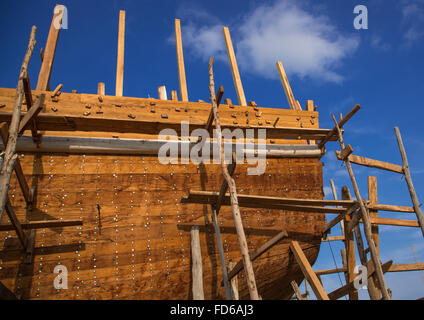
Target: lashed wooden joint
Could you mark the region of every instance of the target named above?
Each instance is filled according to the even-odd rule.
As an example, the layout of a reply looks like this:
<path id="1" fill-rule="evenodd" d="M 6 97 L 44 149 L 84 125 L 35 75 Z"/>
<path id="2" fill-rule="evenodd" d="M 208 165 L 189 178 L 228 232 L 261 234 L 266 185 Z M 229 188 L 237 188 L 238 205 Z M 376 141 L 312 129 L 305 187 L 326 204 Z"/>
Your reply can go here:
<path id="1" fill-rule="evenodd" d="M 342 151 L 336 151 L 336 157 L 340 160 L 344 161 L 353 153 L 353 149 L 349 143 Z"/>

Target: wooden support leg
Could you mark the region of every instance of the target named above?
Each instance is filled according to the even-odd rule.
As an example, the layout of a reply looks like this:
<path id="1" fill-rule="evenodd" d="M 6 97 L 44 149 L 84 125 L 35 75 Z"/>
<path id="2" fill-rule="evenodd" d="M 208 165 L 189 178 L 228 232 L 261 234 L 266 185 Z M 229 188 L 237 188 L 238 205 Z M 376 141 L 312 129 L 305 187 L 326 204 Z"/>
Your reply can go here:
<path id="1" fill-rule="evenodd" d="M 403 163 L 403 170 L 406 182 L 407 182 L 408 188 L 410 195 L 419 224 L 424 237 L 424 217 L 421 208 L 421 206 L 415 191 L 411 176 L 408 162 L 406 154 L 400 132 L 398 127 L 395 127 L 396 136 Z"/>
<path id="2" fill-rule="evenodd" d="M 233 296 L 231 291 L 231 287 L 229 282 L 225 259 L 224 252 L 221 235 L 219 225 L 217 220 L 217 216 L 215 207 L 211 204 L 212 217 L 213 225 L 214 225 L 217 242 L 221 265 L 223 277 L 223 282 L 225 287 L 226 297 L 227 300 L 233 300 Z"/>
<path id="3" fill-rule="evenodd" d="M 236 276 L 231 279 L 231 286 L 232 292 L 234 299 L 235 300 L 239 300 L 238 283 L 238 277 Z M 229 262 L 229 264 L 228 269 L 231 270 L 234 268 L 235 264 L 231 259 Z"/>
<path id="4" fill-rule="evenodd" d="M 309 262 L 303 252 L 298 242 L 293 240 L 290 245 L 290 248 L 305 277 L 308 281 L 317 298 L 321 300 L 329 300 L 329 299 L 322 285 L 317 276 L 313 270 Z"/>
<path id="5" fill-rule="evenodd" d="M 355 279 L 355 275 L 354 271 L 356 264 L 355 254 L 354 239 L 353 231 L 350 231 L 345 233 L 345 241 L 347 271 L 348 279 L 348 283 L 353 281 Z M 349 292 L 349 299 L 352 300 L 358 300 L 358 293 L 356 289 L 352 288 Z M 345 226 L 350 222 L 351 218 L 351 217 L 346 215 L 344 220 Z M 346 227 L 345 230 L 347 229 Z"/>
<path id="6" fill-rule="evenodd" d="M 293 280 L 292 282 L 291 280 L 291 285 L 295 294 L 296 298 L 299 300 L 307 300 L 305 299 L 304 299 L 296 282 Z"/>
<path id="7" fill-rule="evenodd" d="M 202 265 L 202 261 L 200 244 L 199 231 L 199 226 L 194 226 L 191 230 L 191 245 L 192 267 L 192 286 L 193 300 L 204 300 L 203 282 Z"/>

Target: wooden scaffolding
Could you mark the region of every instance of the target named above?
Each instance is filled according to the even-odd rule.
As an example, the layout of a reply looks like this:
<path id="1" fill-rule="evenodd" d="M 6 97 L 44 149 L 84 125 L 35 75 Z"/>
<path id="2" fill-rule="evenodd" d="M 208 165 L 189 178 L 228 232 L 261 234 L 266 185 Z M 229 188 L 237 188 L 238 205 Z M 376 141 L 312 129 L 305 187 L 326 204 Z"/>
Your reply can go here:
<path id="1" fill-rule="evenodd" d="M 333 183 L 334 200 L 301 199 L 238 194 L 233 176 L 237 162 L 234 152 L 231 163 L 226 163 L 219 111 L 219 107 L 225 90 L 221 85 L 216 94 L 213 70 L 213 57 L 209 62 L 209 88 L 211 103 L 210 115 L 203 127 L 209 132 L 213 126 L 217 132 L 217 143 L 220 153 L 220 162 L 224 179 L 219 192 L 190 190 L 188 196 L 181 199 L 182 203 L 206 204 L 210 206 L 223 276 L 222 284 L 225 288 L 226 299 L 233 300 L 239 298 L 237 275 L 244 269 L 251 300 L 261 299 L 257 289 L 253 265 L 254 261 L 288 235 L 284 229 L 255 250 L 249 249 L 240 214 L 240 207 L 249 207 L 319 213 L 337 214 L 335 218 L 326 224 L 322 230 L 322 241 L 341 240 L 345 243 L 343 268 L 314 271 L 298 242 L 293 240 L 290 244 L 291 253 L 316 297 L 323 300 L 336 299 L 348 295 L 351 300 L 358 299 L 358 290 L 355 286 L 355 245 L 362 265 L 368 267 L 368 291 L 371 299 L 391 300 L 391 293 L 384 279 L 385 272 L 423 270 L 424 263 L 394 265 L 392 260 L 381 263 L 379 252 L 378 225 L 392 225 L 410 227 L 420 227 L 424 235 L 424 219 L 412 181 L 407 159 L 399 129 L 395 129 L 403 164 L 397 165 L 354 155 L 351 145 L 345 146 L 342 128 L 361 107 L 357 104 L 349 113 L 337 121 L 333 114 L 334 129 L 285 128 L 277 126 L 278 117 L 267 128 L 280 138 L 294 137 L 305 140 L 307 144 L 316 144 L 325 154 L 325 144 L 330 141 L 339 141 L 341 151 L 336 152 L 337 158 L 345 163 L 352 183 L 356 200 L 353 199 L 347 186 L 342 189 L 342 200 L 338 199 Z M 82 220 L 19 221 L 7 196 L 12 172 L 16 174 L 29 211 L 32 207 L 34 191 L 27 184 L 16 151 L 17 141 L 24 131 L 30 129 L 34 145 L 40 147 L 41 137 L 40 130 L 53 127 L 46 121 L 61 121 L 55 130 L 77 130 L 84 126 L 92 125 L 108 132 L 121 125 L 119 120 L 104 123 L 97 119 L 88 119 L 82 124 L 70 116 L 63 119 L 42 113 L 46 95 L 41 93 L 34 102 L 27 70 L 35 44 L 36 26 L 31 29 L 30 40 L 20 72 L 12 115 L 2 116 L 8 120 L 1 123 L 0 132 L 4 146 L 0 176 L 0 212 L 6 211 L 11 224 L 0 224 L 0 231 L 14 230 L 27 256 L 27 263 L 33 262 L 35 230 L 39 228 L 77 226 L 82 224 Z M 407 183 L 413 207 L 379 204 L 377 200 L 377 186 L 375 177 L 368 177 L 368 200 L 362 198 L 350 163 L 396 172 L 403 175 Z M 231 206 L 234 223 L 240 247 L 241 259 L 234 263 L 225 259 L 220 227 L 217 218 L 222 206 Z M 193 227 L 191 231 L 192 293 L 193 299 L 204 299 L 202 269 L 202 261 L 198 227 Z M 51 91 L 49 82 L 59 30 L 53 27 L 56 14 L 53 18 L 44 53 L 36 90 Z M 253 100 L 247 104 L 228 27 L 223 27 L 223 33 L 239 105 L 257 107 Z M 116 96 L 123 96 L 123 67 L 125 20 L 125 11 L 120 11 L 116 81 Z M 180 21 L 175 19 L 175 28 L 180 94 L 181 101 L 188 101 L 188 96 L 182 47 Z M 282 63 L 277 61 L 277 69 L 291 110 L 302 110 L 299 101 L 295 99 Z M 330 293 L 325 291 L 319 276 L 343 272 L 347 284 Z M 416 213 L 417 221 L 378 218 L 378 210 L 411 213 Z M 296 281 L 291 282 L 296 299 L 308 299 L 308 293 L 301 295 Z M 342 236 L 328 237 L 328 233 L 339 223 L 343 231 Z M 105 91 L 105 83 L 98 83 L 98 100 L 102 102 Z M 51 93 L 51 99 L 57 99 L 64 85 L 60 84 Z M 160 100 L 167 100 L 165 87 L 159 86 L 158 91 Z M 313 101 L 307 100 L 306 110 L 315 111 Z M 363 223 L 366 242 L 362 238 L 359 223 Z M 171 100 L 178 100 L 177 91 L 171 91 Z M 21 117 L 21 107 L 25 101 L 27 110 Z M 135 119 L 134 115 L 128 113 L 128 118 Z M 135 125 L 140 126 L 141 120 Z"/>

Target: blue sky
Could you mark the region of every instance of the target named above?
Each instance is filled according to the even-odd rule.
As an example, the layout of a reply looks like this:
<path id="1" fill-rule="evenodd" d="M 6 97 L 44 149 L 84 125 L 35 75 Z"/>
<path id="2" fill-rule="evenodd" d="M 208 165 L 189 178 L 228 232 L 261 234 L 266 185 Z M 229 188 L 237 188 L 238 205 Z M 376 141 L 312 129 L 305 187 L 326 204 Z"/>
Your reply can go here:
<path id="1" fill-rule="evenodd" d="M 237 100 L 228 63 L 225 56 L 222 26 L 229 26 L 235 48 L 247 100 L 255 100 L 259 106 L 283 108 L 288 107 L 275 65 L 276 60 L 281 60 L 285 67 L 296 99 L 304 106 L 307 99 L 313 99 L 320 113 L 320 125 L 323 129 L 332 127 L 331 113 L 346 113 L 357 103 L 363 107 L 346 127 L 345 141 L 352 145 L 356 154 L 400 164 L 401 160 L 396 143 L 393 127 L 399 126 L 404 140 L 418 197 L 423 201 L 424 193 L 424 144 L 421 131 L 423 125 L 424 105 L 422 101 L 424 65 L 424 0 L 321 1 L 293 0 L 249 1 L 87 1 L 74 0 L 59 2 L 68 8 L 68 30 L 61 30 L 51 81 L 52 89 L 59 83 L 64 83 L 63 91 L 77 90 L 84 93 L 96 93 L 98 82 L 106 82 L 106 94 L 114 94 L 119 10 L 126 10 L 125 66 L 124 71 L 124 95 L 138 97 L 157 97 L 157 86 L 166 85 L 169 95 L 171 90 L 179 90 L 174 37 L 174 18 L 181 18 L 189 100 L 208 99 L 207 59 L 213 54 L 216 58 L 214 67 L 216 83 L 224 85 L 226 97 Z M 27 45 L 31 25 L 37 25 L 37 45 L 31 62 L 29 75 L 35 85 L 41 63 L 39 55 L 40 48 L 45 45 L 55 1 L 15 1 L 5 0 L 0 2 L 0 35 L 3 45 L 0 55 L 0 87 L 16 87 L 19 68 Z M 418 229 L 380 226 L 382 260 L 394 259 L 395 263 L 416 262 L 410 249 L 413 244 L 418 261 L 424 261 L 424 242 Z M 367 197 L 366 175 L 377 175 L 379 202 L 387 204 L 411 205 L 406 183 L 396 174 L 354 166 L 362 196 Z M 387 281 L 396 299 L 413 299 L 424 296 L 424 275 L 418 272 L 388 274 Z M 351 186 L 346 169 L 335 159 L 333 151 L 337 149 L 337 143 L 328 143 L 328 154 L 323 158 L 325 190 L 329 199 L 329 179 L 334 178 L 338 190 L 344 185 Z M 356 30 L 353 25 L 355 5 L 364 4 L 368 9 L 368 30 Z M 315 269 L 333 268 L 334 264 L 328 244 L 324 242 Z M 326 290 L 330 291 L 340 285 L 338 275 L 323 277 Z M 409 219 L 415 219 L 412 215 L 381 212 L 381 216 Z M 332 248 L 339 267 L 341 244 L 332 242 Z M 365 291 L 361 290 L 361 298 L 367 298 Z M 339 230 L 334 230 L 332 235 L 338 234 Z"/>

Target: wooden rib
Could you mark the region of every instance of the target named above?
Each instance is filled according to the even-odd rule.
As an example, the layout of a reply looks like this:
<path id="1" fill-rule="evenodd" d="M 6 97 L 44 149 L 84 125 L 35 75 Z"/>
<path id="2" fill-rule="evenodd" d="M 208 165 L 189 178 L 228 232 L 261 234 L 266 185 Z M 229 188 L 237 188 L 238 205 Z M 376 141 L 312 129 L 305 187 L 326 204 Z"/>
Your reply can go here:
<path id="1" fill-rule="evenodd" d="M 176 90 L 172 90 L 171 93 L 171 100 L 176 101 L 178 101 L 178 94 Z"/>
<path id="2" fill-rule="evenodd" d="M 424 270 L 424 263 L 411 263 L 409 264 L 394 264 L 389 268 L 388 272 L 395 272 L 414 271 L 419 271 Z"/>
<path id="3" fill-rule="evenodd" d="M 118 96 L 122 96 L 123 94 L 123 85 L 124 63 L 124 56 L 125 34 L 125 13 L 127 13 L 123 10 L 120 10 L 119 17 L 119 21 L 118 42 L 117 59 L 116 82 L 116 88 L 115 95 Z"/>
<path id="4" fill-rule="evenodd" d="M 421 205 L 416 194 L 414 186 L 412 180 L 406 153 L 403 143 L 401 135 L 398 127 L 394 127 L 398 144 L 402 159 L 403 165 L 404 174 L 407 184 L 411 199 L 413 203 L 414 209 L 423 235 L 424 237 L 424 217 L 421 209 Z"/>
<path id="5" fill-rule="evenodd" d="M 57 18 L 61 13 L 59 9 L 55 15 L 53 16 L 45 48 L 43 55 L 42 63 L 39 74 L 37 83 L 36 90 L 49 90 L 50 86 L 49 84 L 53 65 L 60 29 L 55 27 L 55 22 Z"/>
<path id="6" fill-rule="evenodd" d="M 28 230 L 48 228 L 59 228 L 73 226 L 78 226 L 83 225 L 83 221 L 79 220 L 75 220 L 69 219 L 71 220 L 54 220 L 36 221 L 32 221 L 20 224 L 22 229 L 24 230 Z M 0 224 L 0 231 L 9 231 L 14 230 L 14 226 L 11 224 Z"/>
<path id="7" fill-rule="evenodd" d="M 178 69 L 179 79 L 180 93 L 181 101 L 188 101 L 187 85 L 186 80 L 185 68 L 184 64 L 183 49 L 182 45 L 181 32 L 180 19 L 175 19 L 175 31 L 176 45 L 177 59 Z"/>
<path id="8" fill-rule="evenodd" d="M 18 132 L 18 134 L 22 134 L 27 128 L 30 125 L 34 122 L 37 116 L 41 111 L 42 110 L 45 96 L 44 94 L 41 94 L 36 100 L 32 107 L 31 108 L 24 116 L 20 122 Z"/>
<path id="9" fill-rule="evenodd" d="M 353 288 L 354 290 L 354 281 L 352 281 L 347 284 L 339 288 L 328 294 L 328 297 L 332 300 L 336 300 L 344 296 L 350 292 Z M 373 263 L 369 260 L 366 266 L 368 272 L 367 276 L 370 277 L 374 274 L 375 270 Z M 390 269 L 393 262 L 392 259 L 381 266 L 383 273 L 387 272 Z"/>
<path id="10" fill-rule="evenodd" d="M 247 104 L 242 84 L 241 79 L 239 72 L 233 46 L 230 34 L 228 27 L 223 27 L 223 34 L 226 46 L 227 53 L 232 74 L 234 84 L 240 106 L 247 106 Z"/>
<path id="11" fill-rule="evenodd" d="M 98 83 L 97 93 L 98 95 L 103 96 L 105 95 L 105 83 L 101 82 Z"/>
<path id="12" fill-rule="evenodd" d="M 295 99 L 287 77 L 282 63 L 282 62 L 278 60 L 276 64 L 280 79 L 282 83 L 287 100 L 289 104 L 290 109 L 295 110 L 301 110 L 300 105 L 299 107 Z"/>
<path id="13" fill-rule="evenodd" d="M 281 231 L 275 236 L 269 240 L 264 244 L 253 252 L 250 256 L 250 259 L 252 262 L 275 245 L 281 240 L 286 237 L 288 237 L 288 235 L 286 231 Z M 230 280 L 238 274 L 244 268 L 242 259 L 239 262 L 235 264 L 234 268 L 228 273 L 228 276 L 229 280 Z M 220 284 L 223 285 L 223 283 Z"/>
<path id="14" fill-rule="evenodd" d="M 357 104 L 338 124 L 338 128 L 341 130 L 345 124 L 360 108 L 361 107 Z M 327 135 L 326 137 L 319 142 L 318 146 L 321 148 L 325 145 L 326 142 L 331 141 L 332 136 L 337 135 L 337 129 L 335 126 Z"/>
<path id="15" fill-rule="evenodd" d="M 317 298 L 321 300 L 330 300 L 317 276 L 314 272 L 308 260 L 304 254 L 298 242 L 293 240 L 290 245 L 290 248 L 305 277 L 309 283 Z"/>
<path id="16" fill-rule="evenodd" d="M 192 271 L 192 288 L 193 300 L 204 300 L 203 280 L 202 263 L 201 249 L 200 244 L 199 231 L 199 227 L 194 226 L 191 230 L 191 249 Z"/>
<path id="17" fill-rule="evenodd" d="M 369 167 L 381 169 L 385 170 L 399 173 L 403 173 L 403 169 L 402 166 L 397 165 L 390 163 L 372 159 L 364 157 L 351 154 L 348 157 L 349 161 L 355 164 L 356 164 Z M 340 151 L 336 151 L 336 157 L 340 160 L 344 160 L 342 155 L 341 155 Z"/>

